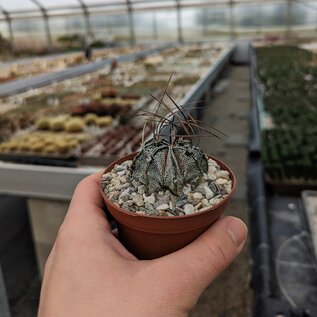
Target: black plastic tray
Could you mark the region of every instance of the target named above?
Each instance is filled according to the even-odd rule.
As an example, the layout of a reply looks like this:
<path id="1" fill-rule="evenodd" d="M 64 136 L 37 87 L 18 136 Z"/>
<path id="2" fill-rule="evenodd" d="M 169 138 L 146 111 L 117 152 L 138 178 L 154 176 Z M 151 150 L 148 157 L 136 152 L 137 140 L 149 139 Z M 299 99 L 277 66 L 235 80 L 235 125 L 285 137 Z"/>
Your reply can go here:
<path id="1" fill-rule="evenodd" d="M 267 174 L 265 177 L 265 181 L 271 186 L 274 191 L 275 192 L 284 195 L 297 195 L 297 196 L 301 195 L 301 192 L 308 189 L 313 190 L 317 190 L 317 181 L 306 182 L 302 181 L 284 180 L 283 182 L 282 180 L 278 181 L 272 180 Z"/>
<path id="2" fill-rule="evenodd" d="M 2 161 L 18 163 L 24 164 L 43 165 L 57 166 L 72 167 L 77 167 L 78 165 L 78 158 L 74 157 L 75 156 L 61 157 L 49 157 L 32 155 L 14 154 L 0 154 L 0 160 Z"/>

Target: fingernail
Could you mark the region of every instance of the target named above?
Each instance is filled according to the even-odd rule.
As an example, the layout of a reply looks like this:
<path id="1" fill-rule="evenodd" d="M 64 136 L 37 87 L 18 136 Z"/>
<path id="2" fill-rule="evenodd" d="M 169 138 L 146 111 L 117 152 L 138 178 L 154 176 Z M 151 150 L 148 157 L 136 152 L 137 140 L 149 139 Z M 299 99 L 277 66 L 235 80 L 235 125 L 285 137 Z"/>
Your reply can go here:
<path id="1" fill-rule="evenodd" d="M 247 233 L 247 229 L 245 224 L 239 219 L 235 218 L 231 218 L 227 223 L 227 231 L 231 237 L 233 241 L 237 247 L 241 246 L 241 245 L 246 239 Z"/>

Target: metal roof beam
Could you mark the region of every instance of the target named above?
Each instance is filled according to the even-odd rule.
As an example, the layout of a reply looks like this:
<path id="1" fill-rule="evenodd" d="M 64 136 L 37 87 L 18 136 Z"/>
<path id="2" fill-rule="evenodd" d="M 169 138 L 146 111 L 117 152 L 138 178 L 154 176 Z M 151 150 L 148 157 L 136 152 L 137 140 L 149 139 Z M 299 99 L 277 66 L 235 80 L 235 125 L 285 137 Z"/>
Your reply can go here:
<path id="1" fill-rule="evenodd" d="M 134 23 L 133 18 L 133 11 L 132 4 L 130 0 L 126 0 L 126 6 L 128 14 L 129 22 L 130 41 L 131 46 L 132 45 L 135 45 L 136 40 L 135 35 Z"/>
<path id="2" fill-rule="evenodd" d="M 179 0 L 175 0 L 175 4 L 177 11 L 177 26 L 178 42 L 182 44 L 184 41 L 182 30 L 182 26 L 181 11 L 181 4 Z"/>
<path id="3" fill-rule="evenodd" d="M 47 44 L 50 50 L 52 47 L 52 38 L 49 23 L 49 17 L 47 13 L 47 9 L 44 7 L 42 5 L 38 0 L 29 0 L 33 3 L 39 8 L 42 13 L 45 29 L 47 41 Z"/>
<path id="4" fill-rule="evenodd" d="M 83 0 L 77 0 L 82 10 L 85 23 L 86 35 L 87 38 L 94 38 L 94 35 L 92 31 L 90 20 L 89 12 L 88 8 L 86 4 Z"/>
<path id="5" fill-rule="evenodd" d="M 8 11 L 4 10 L 0 5 L 0 10 L 3 14 L 4 15 L 4 19 L 7 23 L 8 30 L 10 39 L 10 44 L 12 50 L 14 42 L 14 37 L 12 25 L 12 19 Z"/>

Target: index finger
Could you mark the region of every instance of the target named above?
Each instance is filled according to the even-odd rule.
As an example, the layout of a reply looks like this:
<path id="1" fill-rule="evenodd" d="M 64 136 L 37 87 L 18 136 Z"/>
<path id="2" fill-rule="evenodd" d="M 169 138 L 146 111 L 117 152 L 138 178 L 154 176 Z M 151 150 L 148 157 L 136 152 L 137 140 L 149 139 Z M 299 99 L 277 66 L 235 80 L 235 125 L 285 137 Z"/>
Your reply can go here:
<path id="1" fill-rule="evenodd" d="M 87 205 L 96 207 L 101 209 L 104 207 L 103 200 L 100 194 L 100 180 L 103 174 L 103 171 L 100 171 L 87 177 L 80 181 L 75 190 L 71 202 L 70 207 L 71 209 L 74 205 L 85 206 Z"/>
<path id="2" fill-rule="evenodd" d="M 104 210 L 104 205 L 102 197 L 100 193 L 100 180 L 104 171 L 100 171 L 85 178 L 78 184 L 75 190 L 66 216 L 68 218 L 73 217 L 77 217 L 84 221 L 94 218 L 94 220 L 101 221 L 102 223 L 106 221 L 110 231 L 110 226 L 106 218 Z"/>

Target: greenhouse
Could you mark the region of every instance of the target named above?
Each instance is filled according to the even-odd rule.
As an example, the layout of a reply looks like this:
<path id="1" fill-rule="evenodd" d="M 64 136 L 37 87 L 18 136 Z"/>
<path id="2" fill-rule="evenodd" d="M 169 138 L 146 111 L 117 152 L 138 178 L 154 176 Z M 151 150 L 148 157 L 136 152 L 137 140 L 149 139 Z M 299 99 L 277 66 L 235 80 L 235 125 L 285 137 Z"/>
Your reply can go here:
<path id="1" fill-rule="evenodd" d="M 311 0 L 6 0 L 0 0 L 0 317 L 99 316 L 282 317 L 317 317 L 317 2 Z"/>

